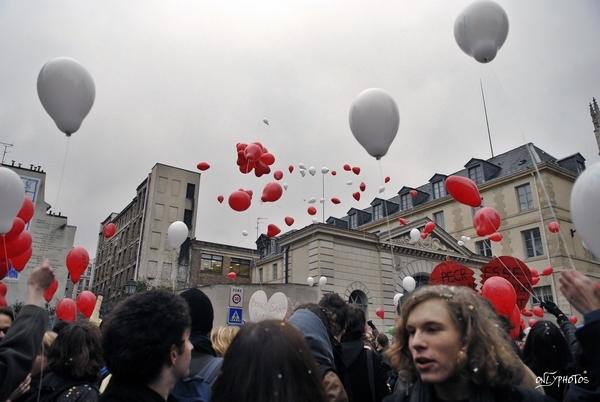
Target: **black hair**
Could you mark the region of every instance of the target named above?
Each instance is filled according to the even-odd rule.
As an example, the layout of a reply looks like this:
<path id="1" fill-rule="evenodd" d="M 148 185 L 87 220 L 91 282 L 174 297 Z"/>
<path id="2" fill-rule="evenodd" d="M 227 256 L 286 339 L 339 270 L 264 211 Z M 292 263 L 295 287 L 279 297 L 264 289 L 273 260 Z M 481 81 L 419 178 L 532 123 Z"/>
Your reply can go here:
<path id="1" fill-rule="evenodd" d="M 346 330 L 342 338 L 342 342 L 352 341 L 361 339 L 365 332 L 366 319 L 364 311 L 359 307 L 355 305 L 350 305 L 348 309 L 346 326 Z"/>
<path id="2" fill-rule="evenodd" d="M 530 330 L 525 343 L 523 351 L 523 360 L 537 376 L 542 376 L 544 372 L 551 372 L 556 371 L 560 373 L 564 372 L 568 364 L 573 360 L 566 340 L 558 327 L 550 321 L 538 321 Z"/>
<path id="3" fill-rule="evenodd" d="M 11 322 L 14 322 L 15 318 L 14 313 L 12 309 L 7 307 L 4 307 L 0 308 L 0 314 L 3 314 L 8 316 L 11 318 Z"/>
<path id="4" fill-rule="evenodd" d="M 231 401 L 242 402 L 323 402 L 327 400 L 320 380 L 318 367 L 302 334 L 291 325 L 279 320 L 269 320 L 256 323 L 250 323 L 244 326 L 233 340 L 224 357 L 221 373 L 213 388 L 212 402 L 227 402 Z"/>
<path id="5" fill-rule="evenodd" d="M 335 322 L 335 326 L 332 327 L 333 335 L 337 336 L 342 333 L 345 329 L 347 324 L 347 320 L 348 308 L 349 304 L 337 293 L 328 293 L 324 294 L 319 302 L 319 306 L 323 307 L 327 309 L 333 313 Z"/>
<path id="6" fill-rule="evenodd" d="M 182 352 L 184 345 L 183 335 L 185 331 L 190 328 L 190 319 L 188 305 L 181 297 L 164 291 L 152 290 L 131 296 L 120 303 L 112 310 L 104 321 L 102 328 L 104 353 L 107 366 L 115 380 L 131 384 L 148 384 L 157 378 L 162 368 L 169 364 L 169 355 L 173 344 Z"/>
<path id="7" fill-rule="evenodd" d="M 334 338 L 337 329 L 338 329 L 334 313 L 330 310 L 317 304 L 313 303 L 305 303 L 307 304 L 302 304 L 295 308 L 294 312 L 295 311 L 302 309 L 308 310 L 315 314 L 322 322 L 327 330 L 328 338 Z"/>

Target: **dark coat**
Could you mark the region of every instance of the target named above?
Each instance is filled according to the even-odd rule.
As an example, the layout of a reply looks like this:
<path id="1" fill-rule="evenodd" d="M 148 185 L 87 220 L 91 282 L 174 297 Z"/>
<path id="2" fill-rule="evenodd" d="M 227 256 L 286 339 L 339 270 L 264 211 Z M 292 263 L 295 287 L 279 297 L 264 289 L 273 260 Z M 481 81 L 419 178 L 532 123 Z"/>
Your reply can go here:
<path id="1" fill-rule="evenodd" d="M 586 314 L 585 319 L 585 324 L 581 329 L 577 330 L 576 335 L 580 343 L 582 349 L 581 364 L 588 382 L 582 384 L 570 385 L 565 395 L 564 402 L 595 402 L 600 401 L 600 309 Z"/>
<path id="2" fill-rule="evenodd" d="M 110 382 L 104 393 L 102 395 L 100 401 L 103 402 L 165 402 L 165 400 L 157 393 L 148 387 L 143 385 L 122 384 L 114 380 L 114 377 Z M 166 402 L 178 402 L 170 395 Z"/>
<path id="3" fill-rule="evenodd" d="M 32 367 L 34 359 L 39 353 L 41 349 L 43 335 L 48 324 L 48 319 L 47 312 L 42 308 L 32 305 L 27 305 L 22 308 L 5 337 L 0 343 L 0 401 L 6 400 L 25 378 L 30 371 Z"/>
<path id="4" fill-rule="evenodd" d="M 89 382 L 69 380 L 50 372 L 44 375 L 41 386 L 40 398 L 39 402 L 99 402 L 99 393 L 97 385 Z M 38 397 L 39 381 L 37 385 L 33 384 L 26 401 L 31 402 L 38 402 Z"/>
<path id="5" fill-rule="evenodd" d="M 387 385 L 387 374 L 382 364 L 381 358 L 376 352 L 367 350 L 364 345 L 361 339 L 353 341 L 342 342 L 342 351 L 343 361 L 345 368 L 345 385 L 350 402 L 380 402 L 389 392 Z M 372 400 L 372 395 L 368 371 L 368 364 L 367 359 L 371 355 L 373 368 L 373 378 L 375 401 Z"/>

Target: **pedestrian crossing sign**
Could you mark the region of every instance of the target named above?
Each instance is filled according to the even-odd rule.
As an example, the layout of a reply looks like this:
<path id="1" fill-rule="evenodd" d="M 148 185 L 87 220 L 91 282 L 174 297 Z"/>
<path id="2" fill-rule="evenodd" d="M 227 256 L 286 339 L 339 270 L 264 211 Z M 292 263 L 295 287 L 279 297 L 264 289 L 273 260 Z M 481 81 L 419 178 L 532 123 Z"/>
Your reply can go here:
<path id="1" fill-rule="evenodd" d="M 243 310 L 242 308 L 234 307 L 228 307 L 228 312 L 227 325 L 232 326 L 241 326 L 243 323 Z"/>

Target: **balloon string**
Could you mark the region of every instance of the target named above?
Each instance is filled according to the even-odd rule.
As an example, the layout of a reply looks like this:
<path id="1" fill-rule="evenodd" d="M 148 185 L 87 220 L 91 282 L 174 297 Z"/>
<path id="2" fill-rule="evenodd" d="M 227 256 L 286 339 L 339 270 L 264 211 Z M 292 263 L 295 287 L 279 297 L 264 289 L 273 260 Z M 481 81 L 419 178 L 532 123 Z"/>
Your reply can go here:
<path id="1" fill-rule="evenodd" d="M 387 203 L 384 196 L 383 198 L 384 212 L 386 216 L 386 223 L 388 234 L 388 243 L 390 246 L 390 250 L 392 261 L 392 267 L 394 270 L 396 269 L 394 249 L 394 245 L 392 243 L 392 236 L 390 224 L 390 219 L 388 214 Z M 385 181 L 382 168 L 381 160 L 379 158 L 378 164 L 381 180 L 382 185 L 385 185 Z"/>
<path id="2" fill-rule="evenodd" d="M 6 264 L 8 265 L 9 261 L 7 253 L 6 244 L 6 240 L 5 235 L 0 236 L 1 237 L 2 237 L 3 246 L 4 256 L 4 260 Z M 8 270 L 8 266 L 7 265 L 7 270 Z"/>

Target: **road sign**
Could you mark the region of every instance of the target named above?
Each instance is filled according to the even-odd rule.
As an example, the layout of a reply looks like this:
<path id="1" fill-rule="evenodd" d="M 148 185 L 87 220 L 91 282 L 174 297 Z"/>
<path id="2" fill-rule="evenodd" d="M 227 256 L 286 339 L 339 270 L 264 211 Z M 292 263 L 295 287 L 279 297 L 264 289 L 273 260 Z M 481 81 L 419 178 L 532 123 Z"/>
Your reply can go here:
<path id="1" fill-rule="evenodd" d="M 242 307 L 243 305 L 243 288 L 234 286 L 232 286 L 230 290 L 229 306 L 232 307 Z"/>
<path id="2" fill-rule="evenodd" d="M 229 307 L 228 310 L 227 325 L 232 326 L 242 325 L 243 323 L 243 309 L 241 308 L 233 307 Z"/>

